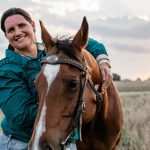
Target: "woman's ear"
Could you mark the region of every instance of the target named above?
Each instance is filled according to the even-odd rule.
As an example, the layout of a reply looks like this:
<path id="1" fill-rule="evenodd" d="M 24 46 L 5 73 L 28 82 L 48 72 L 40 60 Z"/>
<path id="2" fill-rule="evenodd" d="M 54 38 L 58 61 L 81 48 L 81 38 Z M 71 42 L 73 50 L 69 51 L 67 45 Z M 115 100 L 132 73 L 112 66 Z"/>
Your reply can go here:
<path id="1" fill-rule="evenodd" d="M 33 28 L 34 33 L 36 31 L 35 26 L 35 22 L 33 20 L 31 24 Z"/>

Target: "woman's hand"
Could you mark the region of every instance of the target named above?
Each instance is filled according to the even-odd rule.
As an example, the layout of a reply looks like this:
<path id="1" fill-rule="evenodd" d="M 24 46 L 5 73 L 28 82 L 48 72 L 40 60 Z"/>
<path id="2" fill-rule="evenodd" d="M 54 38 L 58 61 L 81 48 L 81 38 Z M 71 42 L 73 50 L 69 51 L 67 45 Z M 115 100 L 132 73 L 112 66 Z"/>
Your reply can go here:
<path id="1" fill-rule="evenodd" d="M 112 75 L 110 68 L 110 66 L 106 63 L 105 62 L 100 64 L 99 65 L 101 71 L 102 79 L 102 87 L 101 89 L 102 95 L 106 89 L 107 91 L 107 89 L 110 85 L 112 81 L 113 78 Z"/>

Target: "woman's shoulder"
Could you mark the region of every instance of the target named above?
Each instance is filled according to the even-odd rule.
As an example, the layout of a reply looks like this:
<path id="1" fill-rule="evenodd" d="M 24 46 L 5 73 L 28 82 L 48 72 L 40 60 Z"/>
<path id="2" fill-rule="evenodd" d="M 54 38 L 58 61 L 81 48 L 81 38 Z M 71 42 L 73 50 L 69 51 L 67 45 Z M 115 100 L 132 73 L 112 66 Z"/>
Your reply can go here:
<path id="1" fill-rule="evenodd" d="M 6 71 L 17 72 L 21 70 L 22 70 L 20 66 L 18 65 L 20 64 L 18 64 L 14 61 L 8 58 L 4 58 L 0 60 L 0 71 Z"/>
<path id="2" fill-rule="evenodd" d="M 16 63 L 12 60 L 8 58 L 4 58 L 0 60 L 0 67 L 10 64 L 15 65 Z"/>
<path id="3" fill-rule="evenodd" d="M 12 60 L 11 60 L 7 58 L 4 58 L 0 60 L 0 75 L 1 77 L 5 77 L 8 76 L 6 77 L 20 78 L 24 80 L 28 79 L 27 78 L 27 76 L 25 70 L 23 70 L 23 68 L 18 64 Z"/>

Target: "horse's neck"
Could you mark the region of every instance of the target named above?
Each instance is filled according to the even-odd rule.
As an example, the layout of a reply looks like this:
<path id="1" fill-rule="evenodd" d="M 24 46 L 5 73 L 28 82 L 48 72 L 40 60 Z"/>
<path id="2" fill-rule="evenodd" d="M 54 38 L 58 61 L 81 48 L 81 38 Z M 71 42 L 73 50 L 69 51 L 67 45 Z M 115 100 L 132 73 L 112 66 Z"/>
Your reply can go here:
<path id="1" fill-rule="evenodd" d="M 83 132 L 82 130 L 83 135 L 83 139 L 86 144 L 84 144 L 88 146 L 90 147 L 95 141 L 95 140 L 99 141 L 95 144 L 101 149 L 104 149 L 104 147 L 109 147 L 106 149 L 112 149 L 112 145 L 115 145 L 115 140 L 116 142 L 119 136 L 120 136 L 120 132 L 123 124 L 123 115 L 121 107 L 120 98 L 118 94 L 118 92 L 113 82 L 112 82 L 103 95 L 103 100 L 102 102 L 100 111 L 96 113 L 92 120 L 88 123 L 83 123 Z M 88 65 L 90 69 L 89 70 L 91 77 L 92 81 L 93 79 L 94 84 L 99 84 L 101 87 L 102 80 L 101 75 L 99 70 L 99 66 L 95 59 L 86 51 L 83 51 L 85 57 Z M 91 106 L 89 111 L 91 115 L 91 112 L 92 109 Z M 92 141 L 91 142 L 89 142 L 89 145 L 87 145 L 88 143 L 87 141 Z M 110 147 L 108 146 L 109 144 L 110 146 Z M 86 148 L 81 148 L 84 149 Z M 98 148 L 93 148 L 96 149 Z"/>
<path id="2" fill-rule="evenodd" d="M 83 54 L 85 57 L 87 64 L 88 70 L 92 80 L 95 85 L 97 84 L 101 85 L 102 80 L 100 71 L 99 66 L 94 57 L 86 50 L 85 51 L 84 49 Z"/>
<path id="3" fill-rule="evenodd" d="M 117 91 L 113 83 L 112 83 L 105 93 L 104 93 L 100 111 L 96 113 L 92 120 L 88 123 L 83 123 L 82 133 L 83 135 L 83 143 L 87 143 L 85 144 L 90 147 L 95 141 L 98 148 L 99 147 L 102 149 L 104 149 L 104 147 L 109 147 L 108 145 L 113 146 L 111 145 L 116 145 L 115 143 L 120 135 L 122 126 L 123 124 L 123 115 L 121 107 L 120 99 Z M 95 148 L 91 148 L 95 150 L 97 149 Z M 111 146 L 110 148 L 107 149 L 111 149 Z"/>

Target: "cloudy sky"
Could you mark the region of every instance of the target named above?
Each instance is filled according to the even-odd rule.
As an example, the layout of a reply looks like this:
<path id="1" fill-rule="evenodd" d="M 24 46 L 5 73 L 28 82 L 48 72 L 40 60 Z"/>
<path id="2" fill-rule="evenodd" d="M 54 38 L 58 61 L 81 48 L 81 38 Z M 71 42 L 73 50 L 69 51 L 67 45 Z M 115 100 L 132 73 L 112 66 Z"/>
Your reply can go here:
<path id="1" fill-rule="evenodd" d="M 90 36 L 102 42 L 105 46 L 111 60 L 112 72 L 120 75 L 122 79 L 126 79 L 126 78 L 134 80 L 140 78 L 143 80 L 150 78 L 150 1 L 148 0 L 88 0 L 0 0 L 0 16 L 7 9 L 11 7 L 19 7 L 24 9 L 28 11 L 36 22 L 36 33 L 39 41 L 41 41 L 40 36 L 40 30 L 38 20 L 42 20 L 49 31 L 53 36 L 60 35 L 58 36 L 67 35 L 74 35 L 79 28 L 82 21 L 83 16 L 86 16 L 89 24 L 90 30 Z M 4 49 L 7 47 L 8 43 L 3 33 L 0 30 L 0 57 L 4 57 Z"/>

